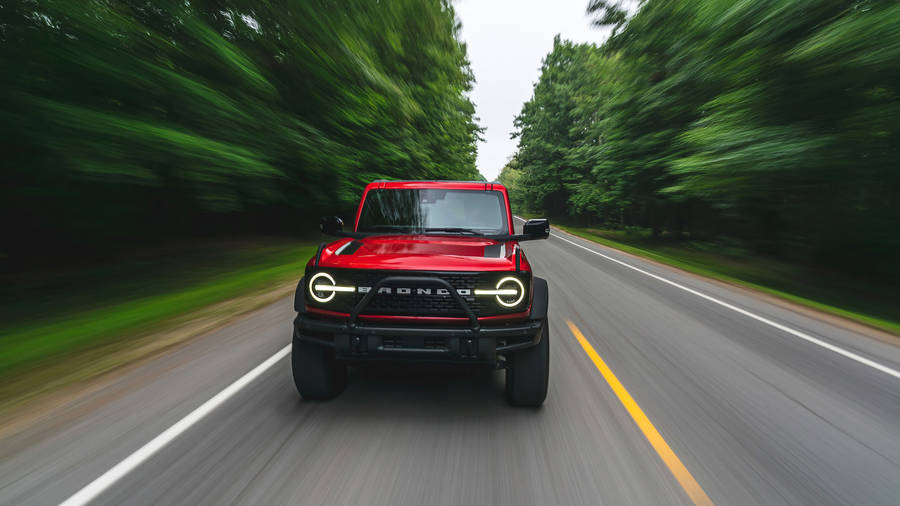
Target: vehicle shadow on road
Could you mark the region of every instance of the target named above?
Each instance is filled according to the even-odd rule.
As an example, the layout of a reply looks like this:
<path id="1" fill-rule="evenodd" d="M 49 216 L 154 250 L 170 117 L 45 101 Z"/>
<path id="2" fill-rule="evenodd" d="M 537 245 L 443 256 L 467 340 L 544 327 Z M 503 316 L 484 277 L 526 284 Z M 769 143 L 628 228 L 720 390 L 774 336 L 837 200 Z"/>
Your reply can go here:
<path id="1" fill-rule="evenodd" d="M 514 413 L 518 410 L 506 404 L 503 372 L 483 367 L 424 364 L 374 364 L 351 368 L 346 389 L 340 396 L 327 403 L 337 409 L 351 409 L 355 417 L 377 417 L 381 416 L 427 418 L 434 416 L 444 419 L 449 415 L 458 416 L 477 412 L 482 416 L 490 414 Z"/>

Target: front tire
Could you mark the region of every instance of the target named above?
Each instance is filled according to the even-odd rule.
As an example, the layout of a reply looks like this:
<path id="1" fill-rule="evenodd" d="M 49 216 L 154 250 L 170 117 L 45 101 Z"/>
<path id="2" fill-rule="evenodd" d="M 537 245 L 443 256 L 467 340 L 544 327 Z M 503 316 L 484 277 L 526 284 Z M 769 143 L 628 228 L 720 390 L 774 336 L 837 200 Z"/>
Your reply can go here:
<path id="1" fill-rule="evenodd" d="M 509 403 L 515 406 L 537 407 L 542 405 L 547 395 L 549 375 L 549 323 L 545 319 L 541 332 L 541 338 L 539 344 L 533 347 L 511 353 L 507 358 L 506 381 L 506 391 Z"/>
<path id="2" fill-rule="evenodd" d="M 291 352 L 293 379 L 298 392 L 306 400 L 325 400 L 333 398 L 343 390 L 346 384 L 347 370 L 346 365 L 336 360 L 334 350 L 328 347 L 294 339 Z"/>

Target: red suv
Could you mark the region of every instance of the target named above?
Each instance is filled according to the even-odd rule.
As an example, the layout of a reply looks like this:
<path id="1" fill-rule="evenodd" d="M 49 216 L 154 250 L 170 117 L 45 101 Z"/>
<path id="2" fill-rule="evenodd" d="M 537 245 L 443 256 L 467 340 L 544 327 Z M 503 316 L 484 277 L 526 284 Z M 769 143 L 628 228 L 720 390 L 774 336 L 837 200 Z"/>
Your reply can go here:
<path id="1" fill-rule="evenodd" d="M 527 221 L 521 234 L 516 236 L 506 188 L 499 184 L 477 182 L 419 181 L 375 181 L 365 188 L 352 231 L 344 231 L 340 217 L 322 218 L 321 231 L 341 238 L 329 244 L 323 244 L 308 264 L 296 290 L 292 362 L 293 376 L 298 390 L 305 399 L 326 399 L 337 395 L 345 384 L 348 363 L 377 360 L 481 363 L 506 370 L 506 392 L 513 405 L 541 406 L 547 394 L 549 361 L 548 296 L 547 281 L 535 276 L 518 242 L 549 237 L 549 222 L 544 219 Z"/>

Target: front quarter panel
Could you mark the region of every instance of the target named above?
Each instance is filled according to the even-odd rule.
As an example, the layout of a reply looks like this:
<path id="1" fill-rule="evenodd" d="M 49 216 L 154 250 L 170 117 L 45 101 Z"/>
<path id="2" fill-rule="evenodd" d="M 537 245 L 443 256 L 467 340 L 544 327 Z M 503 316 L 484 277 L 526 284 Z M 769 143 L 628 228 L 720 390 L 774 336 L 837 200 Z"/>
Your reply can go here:
<path id="1" fill-rule="evenodd" d="M 532 284 L 533 290 L 532 311 L 529 319 L 545 319 L 548 311 L 549 301 L 548 285 L 545 279 L 534 276 Z"/>

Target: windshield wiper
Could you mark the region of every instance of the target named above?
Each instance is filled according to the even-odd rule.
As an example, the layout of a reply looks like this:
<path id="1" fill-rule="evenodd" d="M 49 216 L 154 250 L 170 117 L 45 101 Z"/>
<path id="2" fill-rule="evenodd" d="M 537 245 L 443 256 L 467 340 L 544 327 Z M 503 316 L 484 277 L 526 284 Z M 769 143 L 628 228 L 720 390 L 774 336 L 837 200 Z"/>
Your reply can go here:
<path id="1" fill-rule="evenodd" d="M 466 234 L 481 237 L 486 235 L 484 233 L 471 229 L 458 227 L 416 228 L 411 226 L 397 225 L 373 225 L 359 232 L 352 232 L 353 236 L 358 236 L 363 237 L 371 235 L 377 235 L 381 232 L 398 233 L 400 234 L 437 233 Z M 350 233 L 342 233 L 346 236 L 350 236 Z"/>
<path id="2" fill-rule="evenodd" d="M 484 234 L 475 230 L 465 228 L 455 227 L 444 227 L 440 228 L 425 228 L 424 233 L 437 232 L 457 233 L 464 234 L 469 234 L 477 236 L 484 236 Z"/>
<path id="3" fill-rule="evenodd" d="M 366 227 L 365 232 L 374 231 L 399 231 L 410 232 L 414 229 L 410 226 L 394 225 L 374 225 L 372 226 Z"/>

